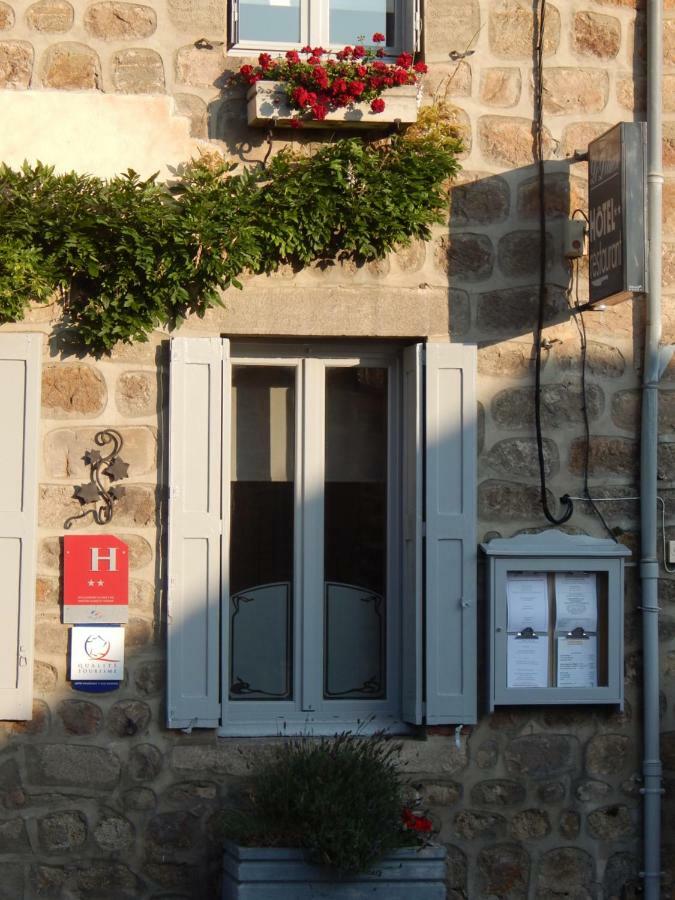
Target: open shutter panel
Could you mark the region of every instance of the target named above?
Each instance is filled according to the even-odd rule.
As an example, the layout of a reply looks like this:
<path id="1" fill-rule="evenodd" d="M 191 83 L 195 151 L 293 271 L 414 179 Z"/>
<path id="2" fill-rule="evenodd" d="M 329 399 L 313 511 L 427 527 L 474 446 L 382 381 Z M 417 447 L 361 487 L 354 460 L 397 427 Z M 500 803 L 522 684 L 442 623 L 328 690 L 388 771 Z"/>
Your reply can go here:
<path id="1" fill-rule="evenodd" d="M 426 595 L 426 723 L 431 724 L 476 722 L 476 459 L 476 394 L 475 387 L 476 347 L 446 343 L 428 343 L 426 347 L 425 385 L 426 474 L 425 497 L 426 529 L 425 591 Z"/>
<path id="2" fill-rule="evenodd" d="M 423 555 L 423 496 L 423 427 L 422 416 L 423 364 L 424 344 L 417 344 L 405 348 L 403 359 L 403 463 L 402 468 L 403 494 L 403 565 L 402 644 L 402 716 L 405 722 L 420 724 L 423 720 Z"/>
<path id="3" fill-rule="evenodd" d="M 0 719 L 30 719 L 32 714 L 33 647 L 35 572 L 38 430 L 40 395 L 40 377 L 41 337 L 36 334 L 2 334 L 0 338 L 0 420 L 4 429 L 0 446 L 0 568 L 3 588 L 0 600 Z"/>
<path id="4" fill-rule="evenodd" d="M 177 338 L 171 341 L 169 487 L 168 656 L 168 725 L 175 728 L 218 727 L 220 718 L 220 659 L 221 525 L 222 434 L 224 399 L 229 387 L 229 342 L 217 338 Z"/>

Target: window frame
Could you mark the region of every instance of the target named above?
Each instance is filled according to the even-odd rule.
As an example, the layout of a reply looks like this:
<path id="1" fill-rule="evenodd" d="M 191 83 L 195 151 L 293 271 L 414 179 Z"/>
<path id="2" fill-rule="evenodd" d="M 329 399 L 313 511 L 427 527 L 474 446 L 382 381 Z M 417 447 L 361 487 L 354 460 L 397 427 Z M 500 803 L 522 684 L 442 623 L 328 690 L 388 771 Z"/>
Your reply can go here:
<path id="1" fill-rule="evenodd" d="M 222 736 L 253 736 L 302 733 L 331 734 L 337 729 L 358 729 L 367 733 L 386 728 L 395 734 L 409 730 L 401 718 L 401 547 L 401 347 L 397 344 L 366 345 L 313 343 L 301 345 L 232 341 L 229 365 L 286 366 L 296 368 L 295 421 L 296 436 L 294 504 L 293 642 L 293 701 L 229 700 L 230 598 L 227 564 L 223 564 L 221 622 L 221 724 L 217 733 Z M 387 419 L 387 461 L 386 698 L 378 699 L 327 700 L 323 696 L 323 638 L 325 602 L 323 560 L 323 504 L 309 503 L 307 497 L 315 485 L 324 485 L 325 441 L 325 372 L 329 367 L 386 367 L 388 374 Z M 223 431 L 224 456 L 231 450 L 230 417 Z M 222 560 L 229 562 L 229 527 L 224 530 Z M 224 519 L 229 519 L 229 483 L 223 486 Z M 307 597 L 321 585 L 321 603 L 313 603 Z"/>
<path id="2" fill-rule="evenodd" d="M 228 55 L 239 56 L 251 56 L 263 52 L 280 54 L 307 45 L 314 47 L 322 46 L 334 52 L 342 48 L 342 44 L 331 44 L 329 40 L 329 0 L 300 0 L 300 40 L 295 42 L 252 40 L 243 40 L 239 38 L 239 0 L 229 0 L 229 11 Z M 396 45 L 384 47 L 385 61 L 398 56 L 402 51 L 419 52 L 421 48 L 421 23 L 420 0 L 396 0 L 395 21 Z"/>

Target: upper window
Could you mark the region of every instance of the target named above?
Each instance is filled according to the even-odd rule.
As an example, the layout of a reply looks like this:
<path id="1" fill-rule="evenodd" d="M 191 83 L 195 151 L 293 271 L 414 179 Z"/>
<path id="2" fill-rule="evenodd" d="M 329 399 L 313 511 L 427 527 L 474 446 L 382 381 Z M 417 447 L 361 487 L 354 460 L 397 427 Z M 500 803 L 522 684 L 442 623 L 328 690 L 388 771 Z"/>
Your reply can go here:
<path id="1" fill-rule="evenodd" d="M 369 43 L 374 32 L 385 35 L 387 52 L 391 54 L 418 49 L 414 38 L 415 0 L 232 0 L 232 44 L 235 48 L 249 51 L 298 48 L 303 45 L 322 46 L 328 49 L 337 49 L 347 45 Z"/>
<path id="2" fill-rule="evenodd" d="M 171 727 L 219 727 L 223 734 L 247 735 L 310 731 L 329 733 L 368 722 L 371 727 L 475 721 L 475 351 L 451 344 L 358 348 L 263 344 L 237 345 L 220 338 L 173 339 L 170 388 L 168 650 L 168 720 Z"/>

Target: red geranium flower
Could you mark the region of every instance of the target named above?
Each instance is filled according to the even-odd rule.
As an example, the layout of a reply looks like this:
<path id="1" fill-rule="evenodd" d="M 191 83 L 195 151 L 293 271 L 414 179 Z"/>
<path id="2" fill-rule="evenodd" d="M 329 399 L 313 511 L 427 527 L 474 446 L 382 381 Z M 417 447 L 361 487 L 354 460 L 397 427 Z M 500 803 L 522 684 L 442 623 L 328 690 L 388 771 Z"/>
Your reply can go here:
<path id="1" fill-rule="evenodd" d="M 343 78 L 336 78 L 332 84 L 332 91 L 335 95 L 347 92 L 348 88 L 346 80 Z"/>
<path id="2" fill-rule="evenodd" d="M 366 48 L 362 45 L 356 45 L 353 49 L 352 54 L 354 59 L 358 59 L 364 57 L 366 54 Z"/>
<path id="3" fill-rule="evenodd" d="M 291 63 L 299 63 L 300 61 L 299 55 L 297 51 L 293 50 L 286 51 L 285 58 Z"/>
<path id="4" fill-rule="evenodd" d="M 324 105 L 317 103 L 312 108 L 312 114 L 316 120 L 321 121 L 325 119 L 327 115 L 328 111 L 328 107 Z"/>
<path id="5" fill-rule="evenodd" d="M 411 54 L 404 52 L 396 60 L 396 64 L 404 68 L 409 68 L 413 62 L 413 58 Z"/>
<path id="6" fill-rule="evenodd" d="M 423 74 L 427 73 L 428 69 L 427 65 L 423 62 L 419 62 L 414 65 L 415 72 Z"/>
<path id="7" fill-rule="evenodd" d="M 312 48 L 308 45 L 306 45 L 301 48 L 300 52 L 302 53 L 311 54 L 312 52 Z"/>
<path id="8" fill-rule="evenodd" d="M 261 53 L 258 58 L 258 61 L 261 67 L 266 70 L 272 65 L 272 58 L 270 54 L 266 53 Z"/>
<path id="9" fill-rule="evenodd" d="M 323 47 L 319 46 L 320 47 L 313 48 L 312 53 L 313 56 L 321 56 L 326 54 L 327 52 Z"/>
<path id="10" fill-rule="evenodd" d="M 248 64 L 241 66 L 239 72 L 243 77 L 248 78 L 253 72 L 253 66 Z"/>
<path id="11" fill-rule="evenodd" d="M 378 48 L 378 50 L 376 52 L 376 56 L 381 58 L 385 56 L 385 52 L 384 49 L 380 48 Z"/>
<path id="12" fill-rule="evenodd" d="M 374 43 L 382 43 L 386 41 L 385 35 L 379 32 L 375 32 L 372 37 L 373 44 Z"/>
<path id="13" fill-rule="evenodd" d="M 353 81 L 349 84 L 348 89 L 349 92 L 352 96 L 356 97 L 360 96 L 365 90 L 365 83 L 358 81 Z"/>
<path id="14" fill-rule="evenodd" d="M 385 107 L 385 101 L 380 98 L 376 98 L 371 102 L 370 106 L 371 110 L 375 113 L 380 113 L 384 111 Z"/>

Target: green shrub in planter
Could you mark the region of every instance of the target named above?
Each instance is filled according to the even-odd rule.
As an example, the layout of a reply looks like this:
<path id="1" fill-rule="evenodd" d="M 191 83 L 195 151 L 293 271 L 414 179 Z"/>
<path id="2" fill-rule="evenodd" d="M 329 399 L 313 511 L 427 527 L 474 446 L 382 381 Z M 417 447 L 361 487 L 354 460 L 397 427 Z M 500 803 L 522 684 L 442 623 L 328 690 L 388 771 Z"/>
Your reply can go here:
<path id="1" fill-rule="evenodd" d="M 332 738 L 293 738 L 273 748 L 272 753 L 256 758 L 252 768 L 252 780 L 245 809 L 227 812 L 224 818 L 224 836 L 243 846 L 283 847 L 302 848 L 309 862 L 345 872 L 366 872 L 380 859 L 394 849 L 422 845 L 432 828 L 430 821 L 405 809 L 405 787 L 400 764 L 400 745 L 381 734 L 371 737 L 344 733 Z"/>

